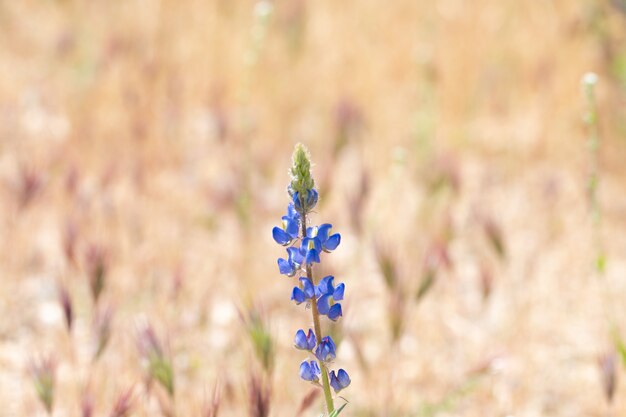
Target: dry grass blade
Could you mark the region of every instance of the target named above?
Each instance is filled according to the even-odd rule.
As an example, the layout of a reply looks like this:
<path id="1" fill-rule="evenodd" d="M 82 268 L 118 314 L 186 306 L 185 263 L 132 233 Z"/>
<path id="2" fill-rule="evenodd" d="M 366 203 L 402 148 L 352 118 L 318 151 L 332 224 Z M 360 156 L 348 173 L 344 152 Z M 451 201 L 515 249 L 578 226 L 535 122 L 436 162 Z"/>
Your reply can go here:
<path id="1" fill-rule="evenodd" d="M 52 356 L 47 356 L 37 359 L 33 359 L 30 364 L 30 373 L 39 399 L 44 406 L 48 414 L 52 414 L 55 396 L 55 384 L 57 363 Z"/>
<path id="2" fill-rule="evenodd" d="M 301 402 L 296 415 L 298 416 L 302 416 L 315 402 L 319 398 L 321 394 L 321 390 L 318 388 L 313 388 L 304 396 Z"/>
<path id="3" fill-rule="evenodd" d="M 109 416 L 110 417 L 129 417 L 131 414 L 134 402 L 134 387 L 131 387 L 119 393 Z"/>
<path id="4" fill-rule="evenodd" d="M 256 374 L 250 376 L 248 389 L 249 403 L 248 401 L 249 417 L 268 417 L 270 408 L 271 396 L 271 388 L 268 379 Z"/>
<path id="5" fill-rule="evenodd" d="M 598 360 L 598 364 L 600 372 L 602 387 L 606 400 L 610 405 L 613 401 L 617 385 L 617 356 L 615 352 L 609 352 L 609 353 L 602 354 Z"/>
<path id="6" fill-rule="evenodd" d="M 213 390 L 212 397 L 210 403 L 205 405 L 203 415 L 205 417 L 218 417 L 220 404 L 222 398 L 221 387 L 218 381 L 215 385 Z"/>

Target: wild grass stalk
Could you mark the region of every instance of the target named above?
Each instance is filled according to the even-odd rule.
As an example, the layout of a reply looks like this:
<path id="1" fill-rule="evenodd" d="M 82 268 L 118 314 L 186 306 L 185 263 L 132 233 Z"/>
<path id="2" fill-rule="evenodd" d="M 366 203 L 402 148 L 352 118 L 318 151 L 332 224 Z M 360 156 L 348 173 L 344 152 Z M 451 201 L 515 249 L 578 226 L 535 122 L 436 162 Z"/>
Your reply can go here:
<path id="1" fill-rule="evenodd" d="M 57 361 L 51 356 L 44 356 L 33 360 L 32 359 L 30 366 L 30 372 L 37 396 L 49 415 L 51 416 L 53 412 L 54 403 L 56 391 L 55 388 Z"/>

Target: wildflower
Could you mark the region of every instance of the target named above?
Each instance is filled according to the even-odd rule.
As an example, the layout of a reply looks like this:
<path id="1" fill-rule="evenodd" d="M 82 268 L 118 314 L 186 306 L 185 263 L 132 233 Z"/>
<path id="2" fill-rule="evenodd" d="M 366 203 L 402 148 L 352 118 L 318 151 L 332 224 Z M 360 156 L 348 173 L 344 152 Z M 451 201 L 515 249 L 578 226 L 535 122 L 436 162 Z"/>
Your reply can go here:
<path id="1" fill-rule="evenodd" d="M 304 260 L 304 256 L 301 251 L 301 248 L 289 247 L 287 249 L 288 259 L 278 258 L 278 265 L 280 273 L 289 277 L 293 277 L 302 265 Z"/>
<path id="2" fill-rule="evenodd" d="M 339 369 L 336 375 L 334 370 L 330 372 L 330 384 L 336 393 L 340 391 L 350 385 L 351 381 L 349 376 L 344 369 Z"/>
<path id="3" fill-rule="evenodd" d="M 322 338 L 320 343 L 317 347 L 315 351 L 315 355 L 317 359 L 323 362 L 328 362 L 334 360 L 336 356 L 336 348 L 335 344 L 330 336 L 326 336 Z"/>
<path id="4" fill-rule="evenodd" d="M 316 227 L 311 227 L 307 228 L 307 238 L 315 239 L 318 243 L 322 250 L 329 253 L 336 249 L 340 243 L 341 237 L 339 233 L 328 235 L 333 225 L 326 223 Z"/>
<path id="5" fill-rule="evenodd" d="M 282 217 L 282 227 L 274 227 L 272 232 L 274 240 L 281 245 L 286 246 L 290 244 L 298 237 L 300 216 L 295 209 L 293 204 L 289 204 L 287 215 Z"/>
<path id="6" fill-rule="evenodd" d="M 301 287 L 295 287 L 293 288 L 291 300 L 295 301 L 298 305 L 307 300 L 312 299 L 315 295 L 315 288 L 313 284 L 309 279 L 305 277 L 300 278 Z"/>
<path id="7" fill-rule="evenodd" d="M 308 381 L 315 382 L 319 382 L 319 376 L 321 375 L 321 371 L 316 361 L 306 361 L 306 360 L 301 363 L 299 372 L 302 379 Z"/>
<path id="8" fill-rule="evenodd" d="M 342 311 L 341 304 L 335 302 L 338 301 L 343 300 L 345 289 L 345 284 L 341 283 L 336 287 L 333 286 L 334 276 L 327 276 L 320 281 L 315 290 L 317 297 L 318 295 L 317 304 L 318 312 L 323 315 L 326 315 L 331 320 L 335 321 L 342 316 Z"/>
<path id="9" fill-rule="evenodd" d="M 309 329 L 307 336 L 301 328 L 295 335 L 294 344 L 297 349 L 311 351 L 316 346 L 316 342 L 315 335 L 312 329 Z"/>
<path id="10" fill-rule="evenodd" d="M 312 352 L 316 360 L 306 360 L 301 363 L 299 373 L 302 379 L 315 383 L 323 388 L 328 414 L 333 413 L 334 407 L 331 386 L 338 392 L 350 384 L 350 380 L 346 372 L 341 368 L 337 374 L 328 370 L 327 365 L 336 358 L 336 345 L 330 336 L 322 337 L 319 320 L 320 314 L 335 322 L 343 314 L 340 302 L 344 298 L 345 284 L 334 285 L 334 277 L 329 275 L 316 282 L 313 270 L 314 264 L 319 263 L 322 252 L 330 253 L 338 247 L 342 236 L 338 233 L 331 234 L 332 225 L 328 223 L 307 227 L 307 216 L 316 205 L 319 197 L 311 174 L 308 154 L 302 145 L 298 145 L 295 149 L 288 192 L 291 198 L 287 211 L 287 215 L 282 218 L 282 227 L 274 227 L 272 233 L 276 242 L 287 247 L 287 258 L 279 258 L 277 262 L 281 274 L 292 277 L 299 272 L 306 276 L 299 277 L 299 284 L 293 288 L 290 299 L 298 305 L 304 303 L 311 308 L 316 331 L 309 329 L 307 334 L 302 328 L 297 331 L 294 338 L 294 345 L 297 349 Z M 299 243 L 292 244 L 299 239 Z"/>
<path id="11" fill-rule="evenodd" d="M 328 276 L 324 277 L 316 287 L 315 290 L 316 296 L 320 297 L 321 296 L 326 295 L 333 298 L 335 301 L 339 301 L 343 300 L 345 289 L 345 284 L 341 283 L 336 288 L 333 284 L 334 276 Z"/>
<path id="12" fill-rule="evenodd" d="M 305 257 L 305 263 L 310 266 L 313 263 L 319 263 L 320 259 L 319 255 L 322 249 L 320 241 L 316 238 L 307 237 L 303 239 L 301 248 L 301 252 L 303 252 Z"/>

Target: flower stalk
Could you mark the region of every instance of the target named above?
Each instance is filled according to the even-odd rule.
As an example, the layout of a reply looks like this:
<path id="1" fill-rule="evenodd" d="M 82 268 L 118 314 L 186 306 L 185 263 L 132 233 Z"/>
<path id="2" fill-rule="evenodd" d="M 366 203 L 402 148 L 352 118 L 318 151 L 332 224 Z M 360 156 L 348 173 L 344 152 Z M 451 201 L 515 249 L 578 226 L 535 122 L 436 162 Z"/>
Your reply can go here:
<path id="1" fill-rule="evenodd" d="M 313 274 L 313 263 L 321 263 L 321 255 L 335 250 L 340 245 L 341 237 L 338 233 L 331 234 L 332 225 L 327 223 L 316 226 L 309 226 L 309 215 L 317 203 L 318 195 L 310 169 L 311 165 L 308 153 L 302 145 L 297 145 L 293 157 L 293 164 L 290 170 L 291 178 L 288 191 L 291 201 L 288 206 L 287 213 L 282 219 L 282 227 L 274 227 L 272 231 L 273 238 L 278 244 L 287 247 L 287 258 L 278 258 L 279 273 L 294 278 L 298 273 L 298 285 L 293 288 L 291 298 L 297 305 L 304 304 L 311 307 L 314 329 L 298 329 L 294 339 L 294 347 L 307 352 L 314 358 L 307 358 L 300 364 L 299 377 L 323 389 L 328 416 L 337 416 L 341 409 L 335 411 L 331 387 L 336 394 L 350 385 L 350 378 L 344 369 L 329 370 L 336 356 L 336 346 L 330 335 L 323 336 L 320 316 L 326 316 L 329 320 L 336 321 L 343 315 L 341 302 L 344 297 L 345 285 L 341 283 L 335 285 L 333 276 L 316 279 Z"/>
<path id="2" fill-rule="evenodd" d="M 324 393 L 327 410 L 329 414 L 334 410 L 334 405 L 330 386 L 328 376 L 328 370 L 322 361 L 318 361 L 322 374 L 322 386 Z M 321 343 L 321 335 L 322 335 L 318 309 L 316 303 L 311 303 L 311 308 L 317 344 L 319 346 Z M 306 265 L 306 273 L 307 277 L 314 285 L 318 285 L 314 278 L 311 265 Z M 305 213 L 302 217 L 302 236 L 306 236 L 307 219 Z"/>

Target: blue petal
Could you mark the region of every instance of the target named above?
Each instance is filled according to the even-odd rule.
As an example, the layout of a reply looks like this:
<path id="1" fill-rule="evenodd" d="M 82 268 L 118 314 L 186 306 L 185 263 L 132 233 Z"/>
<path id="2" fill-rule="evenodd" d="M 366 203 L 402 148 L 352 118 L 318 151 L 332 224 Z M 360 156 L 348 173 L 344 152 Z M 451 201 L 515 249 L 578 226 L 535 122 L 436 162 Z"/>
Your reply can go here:
<path id="1" fill-rule="evenodd" d="M 335 287 L 333 294 L 333 300 L 337 301 L 341 301 L 344 297 L 345 285 L 344 283 L 341 283 Z"/>
<path id="2" fill-rule="evenodd" d="M 321 340 L 323 341 L 329 345 L 332 350 L 333 357 L 335 354 L 336 346 L 333 340 L 330 336 L 326 336 Z"/>
<path id="3" fill-rule="evenodd" d="M 319 253 L 316 249 L 312 249 L 307 251 L 306 256 L 306 264 L 319 263 L 320 261 Z"/>
<path id="4" fill-rule="evenodd" d="M 333 285 L 334 277 L 330 275 L 325 277 L 320 281 L 320 282 L 317 287 L 318 290 L 320 295 L 329 295 L 333 294 L 334 290 L 334 289 Z"/>
<path id="5" fill-rule="evenodd" d="M 330 384 L 331 386 L 337 394 L 340 390 L 341 392 L 342 387 L 336 375 L 334 370 L 330 372 Z"/>
<path id="6" fill-rule="evenodd" d="M 318 360 L 323 361 L 324 361 L 328 354 L 328 348 L 323 344 L 319 344 L 315 350 L 315 356 Z"/>
<path id="7" fill-rule="evenodd" d="M 310 238 L 312 237 L 303 238 L 302 247 L 305 250 L 310 250 L 315 249 L 318 253 L 322 251 L 322 246 L 321 241 L 317 238 L 316 237 Z"/>
<path id="8" fill-rule="evenodd" d="M 304 350 L 309 350 L 307 341 L 307 337 L 302 329 L 301 329 L 297 331 L 297 332 L 294 339 L 294 344 L 297 349 Z"/>
<path id="9" fill-rule="evenodd" d="M 292 247 L 288 247 L 287 250 L 289 258 L 289 261 L 294 264 L 298 267 L 303 264 L 304 258 L 304 257 L 300 248 Z"/>
<path id="10" fill-rule="evenodd" d="M 300 212 L 303 211 L 307 212 L 311 210 L 316 204 L 319 196 L 317 191 L 314 189 L 310 189 L 312 190 L 307 190 L 306 198 L 302 199 L 305 201 L 301 201 L 300 197 L 300 193 L 298 192 L 293 193 L 292 198 L 293 203 L 296 210 Z"/>
<path id="11" fill-rule="evenodd" d="M 313 371 L 316 376 L 316 380 L 317 379 L 317 375 L 321 375 L 321 371 L 316 361 L 310 361 L 312 371 Z"/>
<path id="12" fill-rule="evenodd" d="M 309 279 L 305 277 L 301 277 L 300 280 L 303 291 L 307 299 L 312 299 L 315 295 L 315 289 L 313 284 L 310 279 Z"/>
<path id="13" fill-rule="evenodd" d="M 339 369 L 337 376 L 338 381 L 343 389 L 350 385 L 351 381 L 349 376 L 347 372 L 343 369 Z"/>
<path id="14" fill-rule="evenodd" d="M 294 287 L 292 293 L 291 300 L 296 301 L 294 302 L 298 305 L 305 301 L 306 299 L 304 292 L 299 288 L 298 287 Z"/>
<path id="15" fill-rule="evenodd" d="M 316 345 L 316 338 L 314 333 L 312 329 L 309 329 L 309 331 L 307 337 L 307 346 L 308 350 L 312 350 Z"/>
<path id="16" fill-rule="evenodd" d="M 317 381 L 318 377 L 321 373 L 319 367 L 315 361 L 306 362 L 308 361 L 301 362 L 299 373 L 301 378 L 307 381 Z"/>
<path id="17" fill-rule="evenodd" d="M 338 246 L 340 244 L 341 238 L 340 234 L 336 233 L 338 234 L 334 234 L 327 239 L 324 245 L 324 250 L 328 252 L 335 250 Z"/>
<path id="18" fill-rule="evenodd" d="M 328 236 L 329 232 L 332 227 L 332 225 L 328 223 L 326 223 L 319 226 L 317 236 L 320 240 L 321 242 L 325 242 L 328 238 Z"/>
<path id="19" fill-rule="evenodd" d="M 279 257 L 278 261 L 278 265 L 280 273 L 288 276 L 292 276 L 295 274 L 295 270 L 293 267 L 293 265 L 286 260 Z"/>
<path id="20" fill-rule="evenodd" d="M 298 212 L 301 211 L 301 206 L 299 192 L 294 192 L 292 195 L 292 204 L 294 205 L 294 209 Z"/>
<path id="21" fill-rule="evenodd" d="M 293 203 L 289 203 L 287 210 L 287 217 L 289 217 L 289 218 L 297 221 L 300 217 L 298 212 L 296 210 Z"/>
<path id="22" fill-rule="evenodd" d="M 311 238 L 316 237 L 313 234 L 313 227 L 307 227 L 306 232 L 306 236 L 307 238 Z"/>
<path id="23" fill-rule="evenodd" d="M 314 375 L 311 369 L 311 367 L 310 363 L 305 360 L 305 361 L 301 363 L 299 371 L 299 374 L 302 379 L 308 381 L 313 381 L 314 379 Z"/>
<path id="24" fill-rule="evenodd" d="M 319 314 L 326 315 L 327 315 L 330 309 L 329 302 L 329 295 L 323 295 L 318 299 L 317 303 L 317 307 Z"/>
<path id="25" fill-rule="evenodd" d="M 335 321 L 340 317 L 342 316 L 342 311 L 341 304 L 337 303 L 332 305 L 329 309 L 328 314 L 328 318 L 333 321 Z"/>
<path id="26" fill-rule="evenodd" d="M 291 240 L 290 236 L 281 228 L 275 226 L 272 230 L 273 237 L 275 241 L 279 244 L 284 246 L 285 245 L 289 244 Z"/>
<path id="27" fill-rule="evenodd" d="M 313 189 L 309 190 L 308 189 L 307 198 L 307 205 L 309 210 L 313 208 L 316 204 L 319 196 L 317 190 Z"/>
<path id="28" fill-rule="evenodd" d="M 299 229 L 299 225 L 298 220 L 294 219 L 289 219 L 285 217 L 282 218 L 287 220 L 286 224 L 285 231 L 292 239 L 296 238 L 298 235 Z"/>
<path id="29" fill-rule="evenodd" d="M 321 361 L 325 362 L 334 360 L 336 356 L 335 348 L 334 343 L 331 338 L 327 336 L 322 339 L 322 341 L 317 347 L 315 351 L 315 356 Z"/>

